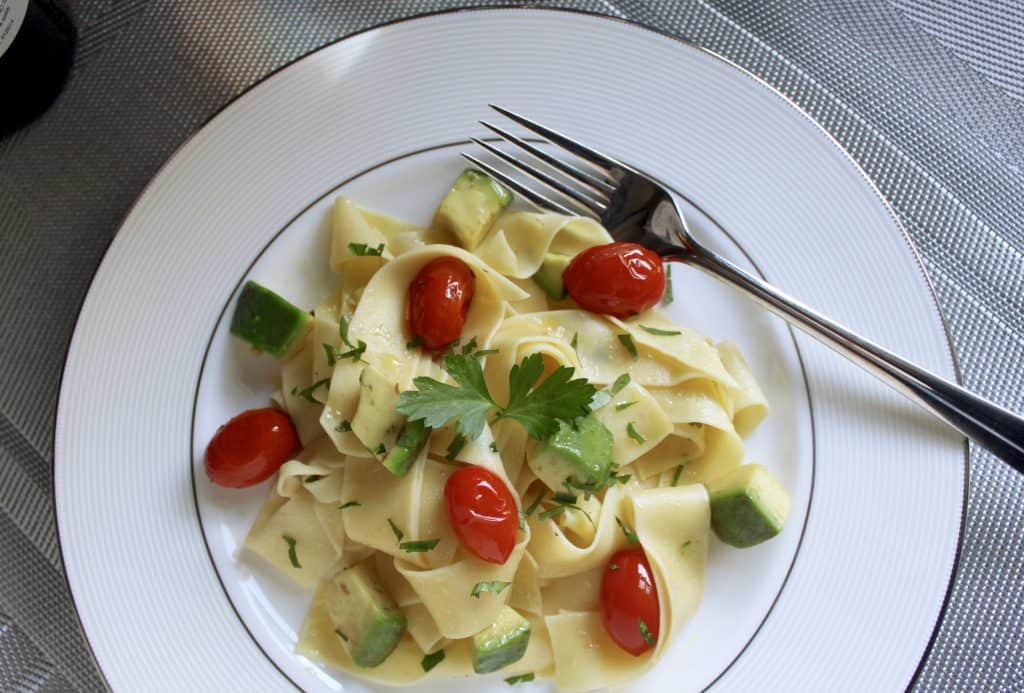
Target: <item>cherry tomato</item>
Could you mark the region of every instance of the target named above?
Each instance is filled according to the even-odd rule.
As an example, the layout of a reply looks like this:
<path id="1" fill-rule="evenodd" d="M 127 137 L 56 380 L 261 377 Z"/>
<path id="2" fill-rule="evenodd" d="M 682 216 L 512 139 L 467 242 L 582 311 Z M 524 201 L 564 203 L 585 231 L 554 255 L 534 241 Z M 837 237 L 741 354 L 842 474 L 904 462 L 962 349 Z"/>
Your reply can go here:
<path id="1" fill-rule="evenodd" d="M 660 616 L 659 601 L 652 571 L 642 548 L 633 548 L 620 551 L 612 556 L 603 573 L 600 594 L 602 621 L 607 632 L 620 647 L 634 656 L 638 656 L 651 649 L 658 639 Z M 641 620 L 646 627 L 650 642 L 645 637 L 640 625 Z"/>
<path id="2" fill-rule="evenodd" d="M 468 266 L 458 258 L 447 256 L 435 259 L 424 266 L 410 284 L 408 291 L 407 316 L 409 328 L 413 336 L 420 338 L 423 348 L 433 351 L 441 350 L 460 337 L 475 291 L 475 276 Z"/>
<path id="3" fill-rule="evenodd" d="M 666 282 L 662 259 L 654 252 L 638 244 L 623 242 L 616 242 L 587 249 L 575 257 L 564 272 L 563 279 L 569 295 L 583 308 L 592 312 L 612 315 L 618 318 L 625 318 L 648 309 L 657 303 L 665 292 Z"/>
<path id="4" fill-rule="evenodd" d="M 236 488 L 251 486 L 267 479 L 300 449 L 300 442 L 295 428 L 290 418 L 284 413 L 272 407 L 245 411 L 220 427 L 207 447 L 205 462 L 206 471 L 211 480 L 218 485 Z"/>
<path id="5" fill-rule="evenodd" d="M 450 523 L 465 548 L 482 560 L 498 564 L 504 564 L 514 548 L 518 529 L 518 510 L 514 499 L 504 482 L 493 473 L 479 466 L 467 466 L 459 469 L 449 477 L 445 489 L 445 500 Z"/>

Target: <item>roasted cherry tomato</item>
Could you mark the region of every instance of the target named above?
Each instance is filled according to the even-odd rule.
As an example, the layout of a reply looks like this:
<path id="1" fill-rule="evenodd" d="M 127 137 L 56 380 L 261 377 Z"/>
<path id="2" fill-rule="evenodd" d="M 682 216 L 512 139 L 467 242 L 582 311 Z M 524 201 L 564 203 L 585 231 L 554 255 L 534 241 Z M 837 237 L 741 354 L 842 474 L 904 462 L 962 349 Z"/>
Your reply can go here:
<path id="1" fill-rule="evenodd" d="M 659 601 L 652 571 L 642 548 L 633 548 L 620 551 L 612 556 L 603 573 L 600 594 L 602 621 L 606 630 L 613 640 L 624 650 L 635 656 L 639 656 L 654 646 L 658 639 L 660 615 Z"/>
<path id="2" fill-rule="evenodd" d="M 410 284 L 408 291 L 407 316 L 409 328 L 413 336 L 419 338 L 424 349 L 433 351 L 442 350 L 460 337 L 475 292 L 475 276 L 464 262 L 454 257 L 446 256 L 435 259 L 424 266 Z"/>
<path id="3" fill-rule="evenodd" d="M 648 309 L 657 303 L 665 291 L 666 281 L 662 259 L 654 252 L 638 244 L 623 242 L 617 242 L 590 248 L 577 255 L 562 274 L 568 294 L 583 308 L 592 312 L 612 315 L 618 318 L 625 318 Z"/>
<path id="4" fill-rule="evenodd" d="M 219 428 L 206 449 L 205 468 L 210 479 L 218 485 L 237 488 L 250 486 L 266 480 L 300 449 L 300 442 L 295 427 L 287 414 L 271 407 L 244 411 Z"/>
<path id="5" fill-rule="evenodd" d="M 518 510 L 514 499 L 505 483 L 493 473 L 479 466 L 466 466 L 453 473 L 448 479 L 445 489 L 445 501 L 451 526 L 465 548 L 482 560 L 498 564 L 504 564 L 513 550 L 518 529 Z"/>

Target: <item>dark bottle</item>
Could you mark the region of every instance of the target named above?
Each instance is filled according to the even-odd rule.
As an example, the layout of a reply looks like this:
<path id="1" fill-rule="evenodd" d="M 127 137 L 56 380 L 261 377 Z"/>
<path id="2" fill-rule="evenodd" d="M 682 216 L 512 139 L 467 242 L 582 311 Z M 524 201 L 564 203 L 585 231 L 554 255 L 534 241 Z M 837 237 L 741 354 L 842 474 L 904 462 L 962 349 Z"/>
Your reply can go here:
<path id="1" fill-rule="evenodd" d="M 71 67 L 76 39 L 76 30 L 66 11 L 55 0 L 0 0 L 0 135 L 8 133 L 26 124 L 52 104 L 61 90 Z"/>

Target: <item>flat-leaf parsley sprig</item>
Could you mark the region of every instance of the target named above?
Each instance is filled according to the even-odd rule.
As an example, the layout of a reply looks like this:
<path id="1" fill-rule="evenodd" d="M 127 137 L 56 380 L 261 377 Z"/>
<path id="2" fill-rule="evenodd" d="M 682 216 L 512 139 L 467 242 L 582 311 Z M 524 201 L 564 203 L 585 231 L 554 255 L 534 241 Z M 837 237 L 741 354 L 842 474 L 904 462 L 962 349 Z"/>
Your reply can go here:
<path id="1" fill-rule="evenodd" d="M 413 379 L 416 389 L 402 392 L 397 410 L 411 421 L 422 419 L 429 428 L 439 428 L 454 420 L 456 433 L 474 439 L 480 435 L 492 408 L 497 410 L 496 420 L 508 418 L 518 421 L 532 438 L 543 440 L 557 432 L 559 420 L 570 421 L 588 413 L 596 388 L 584 379 L 573 379 L 574 368 L 560 366 L 538 384 L 545 367 L 541 354 L 532 354 L 511 368 L 509 375 L 509 401 L 504 407 L 496 403 L 489 392 L 479 360 L 471 354 L 450 353 L 445 358 L 445 368 L 457 385 L 447 384 L 426 376 Z"/>

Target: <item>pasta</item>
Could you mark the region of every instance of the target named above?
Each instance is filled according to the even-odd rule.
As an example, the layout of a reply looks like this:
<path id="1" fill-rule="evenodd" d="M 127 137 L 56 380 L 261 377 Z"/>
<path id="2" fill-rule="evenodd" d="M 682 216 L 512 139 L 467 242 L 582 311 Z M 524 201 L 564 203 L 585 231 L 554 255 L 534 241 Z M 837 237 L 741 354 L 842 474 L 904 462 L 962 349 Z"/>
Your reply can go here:
<path id="1" fill-rule="evenodd" d="M 293 420 L 304 450 L 281 467 L 270 495 L 251 528 L 244 547 L 313 595 L 297 644 L 298 654 L 375 681 L 399 686 L 475 672 L 474 636 L 498 621 L 508 606 L 528 622 L 530 635 L 524 654 L 499 670 L 502 676 L 551 676 L 564 691 L 621 686 L 653 667 L 696 609 L 702 595 L 711 524 L 709 497 L 704 484 L 742 465 L 745 438 L 767 414 L 768 403 L 738 348 L 676 325 L 657 307 L 626 319 L 586 312 L 567 299 L 552 298 L 532 280 L 550 252 L 571 256 L 612 239 L 595 221 L 543 213 L 504 211 L 469 252 L 450 231 L 404 224 L 339 197 L 333 207 L 329 266 L 339 276 L 332 294 L 312 311 L 311 328 L 282 362 L 281 388 L 274 398 Z M 433 428 L 401 476 L 382 465 L 382 453 L 366 446 L 355 422 L 371 369 L 399 392 L 415 390 L 424 378 L 453 383 L 440 360 L 412 342 L 407 326 L 407 289 L 427 263 L 442 257 L 455 257 L 468 267 L 477 281 L 459 342 L 472 354 L 478 349 L 483 383 L 499 405 L 515 396 L 509 375 L 529 357 L 540 354 L 545 376 L 564 366 L 608 395 L 592 414 L 611 435 L 611 455 L 616 467 L 610 482 L 564 500 L 565 489 L 549 488 L 536 467 L 544 445 L 515 419 L 489 416 L 478 437 L 466 439 L 455 420 Z M 463 546 L 445 511 L 446 483 L 466 463 L 484 469 L 507 486 L 519 511 L 520 529 L 504 563 L 483 560 Z M 601 622 L 601 577 L 612 555 L 639 544 L 650 565 L 660 605 L 657 642 L 637 657 L 618 646 Z M 400 612 L 404 631 L 393 650 L 376 666 L 363 666 L 331 613 L 337 576 L 357 565 L 371 572 Z"/>

